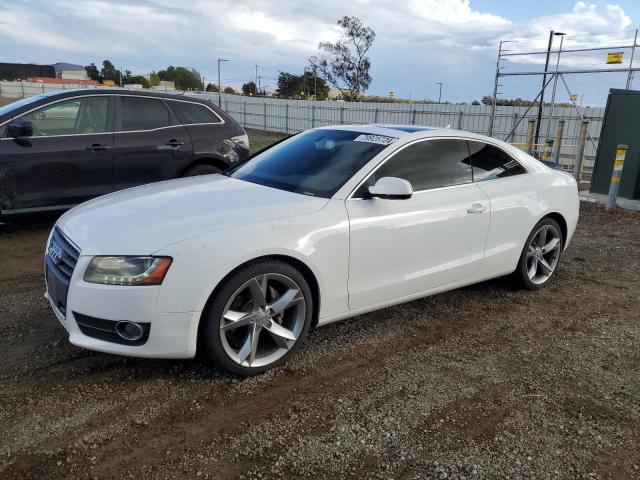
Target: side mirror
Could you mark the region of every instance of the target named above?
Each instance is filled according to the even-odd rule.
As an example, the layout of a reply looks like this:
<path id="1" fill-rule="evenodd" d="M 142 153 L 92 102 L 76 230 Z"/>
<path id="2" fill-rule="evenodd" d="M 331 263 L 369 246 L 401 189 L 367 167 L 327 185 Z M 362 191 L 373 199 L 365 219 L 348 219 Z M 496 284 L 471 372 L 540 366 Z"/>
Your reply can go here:
<path id="1" fill-rule="evenodd" d="M 413 193 L 413 189 L 410 183 L 406 180 L 395 177 L 383 177 L 376 182 L 373 186 L 369 187 L 370 196 L 385 199 L 410 199 Z"/>
<path id="2" fill-rule="evenodd" d="M 17 138 L 28 137 L 33 136 L 33 126 L 32 122 L 25 120 L 15 120 L 8 125 L 7 133 L 9 137 Z"/>

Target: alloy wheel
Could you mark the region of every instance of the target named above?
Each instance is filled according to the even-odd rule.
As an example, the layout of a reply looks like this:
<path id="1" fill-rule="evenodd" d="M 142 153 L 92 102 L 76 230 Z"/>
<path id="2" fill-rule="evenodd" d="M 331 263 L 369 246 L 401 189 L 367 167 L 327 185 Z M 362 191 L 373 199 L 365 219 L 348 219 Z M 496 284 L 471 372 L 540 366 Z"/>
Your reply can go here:
<path id="1" fill-rule="evenodd" d="M 527 273 L 530 280 L 535 284 L 539 285 L 544 283 L 550 278 L 557 267 L 561 251 L 561 237 L 556 227 L 552 225 L 543 225 L 533 236 L 528 246 L 527 255 Z"/>
<path id="2" fill-rule="evenodd" d="M 255 276 L 239 287 L 231 296 L 225 306 L 219 324 L 222 347 L 229 358 L 239 365 L 246 367 L 261 367 L 274 363 L 287 353 L 296 343 L 304 327 L 306 315 L 306 303 L 300 286 L 288 276 L 274 273 Z"/>

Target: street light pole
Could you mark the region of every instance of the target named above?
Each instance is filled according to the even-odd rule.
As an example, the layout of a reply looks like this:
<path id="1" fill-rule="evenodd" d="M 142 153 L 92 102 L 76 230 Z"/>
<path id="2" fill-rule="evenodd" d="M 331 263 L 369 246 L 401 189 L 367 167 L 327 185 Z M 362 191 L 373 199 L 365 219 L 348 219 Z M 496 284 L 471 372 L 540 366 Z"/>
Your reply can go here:
<path id="1" fill-rule="evenodd" d="M 221 107 L 221 95 L 222 91 L 221 84 L 221 70 L 220 66 L 221 62 L 226 62 L 229 60 L 225 59 L 218 58 L 217 60 L 218 74 L 218 101 L 220 109 Z"/>
<path id="2" fill-rule="evenodd" d="M 439 95 L 438 104 L 440 104 L 441 103 L 442 91 L 443 82 L 437 82 L 435 83 L 439 85 Z"/>

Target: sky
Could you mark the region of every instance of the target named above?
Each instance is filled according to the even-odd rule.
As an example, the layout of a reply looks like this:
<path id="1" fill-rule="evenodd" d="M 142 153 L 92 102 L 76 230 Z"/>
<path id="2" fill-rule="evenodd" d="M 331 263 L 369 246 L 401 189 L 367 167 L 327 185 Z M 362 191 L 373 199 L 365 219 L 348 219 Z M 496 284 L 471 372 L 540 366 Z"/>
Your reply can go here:
<path id="1" fill-rule="evenodd" d="M 318 42 L 338 40 L 340 32 L 335 22 L 343 15 L 356 16 L 377 33 L 370 53 L 373 81 L 368 93 L 415 99 L 437 99 L 439 86 L 435 82 L 443 82 L 443 101 L 468 102 L 492 93 L 499 41 L 508 40 L 504 47 L 514 52 L 546 50 L 550 29 L 566 33 L 563 49 L 631 44 L 640 18 L 640 0 L 582 1 L 556 0 L 324 0 L 319 2 L 275 0 L 140 0 L 133 2 L 116 0 L 0 0 L 0 61 L 38 63 L 70 62 L 85 65 L 108 58 L 117 66 L 142 74 L 171 65 L 181 65 L 197 69 L 211 82 L 217 83 L 217 58 L 229 59 L 222 66 L 222 84 L 236 86 L 255 78 L 256 63 L 264 85 L 274 85 L 279 71 L 302 73 L 309 57 L 317 53 Z M 566 76 L 568 87 L 586 105 L 604 105 L 608 88 L 624 88 L 627 74 L 607 74 Z M 500 91 L 503 97 L 533 98 L 538 94 L 541 77 L 502 77 Z M 586 54 L 564 53 L 559 68 L 605 68 L 606 51 Z M 541 70 L 544 55 L 505 58 L 501 65 L 502 72 Z M 557 99 L 566 101 L 569 92 L 560 84 Z M 626 50 L 622 68 L 628 65 L 630 51 Z M 552 55 L 551 68 L 555 68 L 556 57 Z"/>

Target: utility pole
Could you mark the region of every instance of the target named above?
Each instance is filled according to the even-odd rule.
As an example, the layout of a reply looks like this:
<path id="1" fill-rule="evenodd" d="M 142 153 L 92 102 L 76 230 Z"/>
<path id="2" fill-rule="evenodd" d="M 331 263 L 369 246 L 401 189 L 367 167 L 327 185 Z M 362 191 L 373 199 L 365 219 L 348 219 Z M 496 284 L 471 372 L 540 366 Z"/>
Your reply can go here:
<path id="1" fill-rule="evenodd" d="M 544 101 L 544 92 L 545 90 L 548 67 L 553 40 L 553 36 L 562 36 L 566 34 L 559 32 L 555 32 L 551 30 L 549 35 L 548 46 L 546 53 L 546 58 L 544 71 L 543 76 L 542 88 L 540 97 L 540 101 L 538 110 L 537 119 L 536 130 L 534 140 L 534 149 L 537 150 L 537 145 L 539 141 L 539 137 L 542 118 L 543 109 Z"/>
<path id="2" fill-rule="evenodd" d="M 221 62 L 226 62 L 229 60 L 225 59 L 218 58 L 217 60 L 218 74 L 218 101 L 220 109 L 221 107 L 221 95 L 222 91 L 221 84 L 221 70 L 220 66 Z"/>
<path id="3" fill-rule="evenodd" d="M 258 69 L 259 65 L 255 65 L 255 75 L 256 79 L 254 85 L 255 91 L 256 89 L 255 93 L 256 97 L 258 94 L 257 90 L 258 82 Z"/>
<path id="4" fill-rule="evenodd" d="M 316 70 L 314 67 L 313 71 L 314 77 L 314 100 L 317 101 L 317 79 Z"/>
<path id="5" fill-rule="evenodd" d="M 261 79 L 264 78 L 266 78 L 260 75 L 258 77 L 258 91 L 261 95 L 262 92 L 261 85 Z"/>
<path id="6" fill-rule="evenodd" d="M 443 82 L 437 82 L 435 83 L 439 85 L 439 95 L 438 104 L 440 104 L 441 103 L 442 91 Z"/>
<path id="7" fill-rule="evenodd" d="M 118 70 L 119 78 L 119 85 L 122 89 L 123 86 L 122 79 L 122 68 L 124 67 L 122 67 Z"/>

